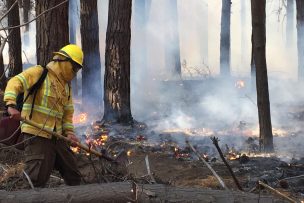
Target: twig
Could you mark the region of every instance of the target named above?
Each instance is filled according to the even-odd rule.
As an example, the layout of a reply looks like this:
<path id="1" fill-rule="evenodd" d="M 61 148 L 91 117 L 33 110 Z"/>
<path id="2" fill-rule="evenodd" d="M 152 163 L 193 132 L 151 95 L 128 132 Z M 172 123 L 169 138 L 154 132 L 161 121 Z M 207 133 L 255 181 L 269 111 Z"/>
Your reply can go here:
<path id="1" fill-rule="evenodd" d="M 53 175 L 50 175 L 51 178 L 57 179 L 62 183 L 65 181 L 61 178 Z"/>
<path id="2" fill-rule="evenodd" d="M 18 2 L 18 0 L 16 0 L 7 11 L 0 19 L 0 22 L 3 20 L 14 7 Z"/>
<path id="3" fill-rule="evenodd" d="M 30 63 L 30 62 L 24 50 L 23 49 L 23 53 L 28 63 L 29 65 Z"/>
<path id="4" fill-rule="evenodd" d="M 281 180 L 289 180 L 293 179 L 304 178 L 304 175 L 300 175 L 298 176 L 288 177 Z"/>
<path id="5" fill-rule="evenodd" d="M 296 203 L 297 203 L 297 201 L 285 195 L 277 190 L 276 190 L 268 185 L 262 182 L 263 181 L 258 181 L 258 183 L 261 187 L 262 186 L 278 195 L 279 196 L 289 201 L 289 202 Z"/>
<path id="6" fill-rule="evenodd" d="M 201 156 L 194 148 L 190 143 L 191 142 L 187 141 L 186 142 L 191 149 L 196 155 L 199 159 L 200 160 L 206 165 L 217 179 L 221 185 L 224 189 L 228 190 L 228 189 L 223 181 L 219 176 L 210 165 L 210 164 L 207 163 L 204 158 L 201 157 Z"/>
<path id="7" fill-rule="evenodd" d="M 27 173 L 23 170 L 23 172 L 26 177 L 26 178 L 28 181 L 32 189 L 35 189 L 33 184 L 30 178 Z"/>
<path id="8" fill-rule="evenodd" d="M 235 175 L 230 166 L 227 162 L 218 144 L 219 139 L 215 137 L 211 138 L 211 139 L 217 150 L 218 151 L 221 158 L 224 163 L 228 169 L 235 183 L 239 190 L 243 191 L 243 189 L 240 184 L 238 180 Z"/>
<path id="9" fill-rule="evenodd" d="M 150 176 L 151 180 L 152 183 L 156 183 L 156 182 L 151 172 L 150 167 L 148 156 L 147 154 L 145 157 L 145 161 L 148 174 Z"/>
<path id="10" fill-rule="evenodd" d="M 46 13 L 64 4 L 68 2 L 68 0 L 66 0 L 62 2 L 51 8 L 46 10 L 31 20 L 22 24 L 15 26 L 1 28 L 0 31 L 3 30 L 13 29 L 25 26 L 25 25 L 29 24 L 37 19 Z"/>

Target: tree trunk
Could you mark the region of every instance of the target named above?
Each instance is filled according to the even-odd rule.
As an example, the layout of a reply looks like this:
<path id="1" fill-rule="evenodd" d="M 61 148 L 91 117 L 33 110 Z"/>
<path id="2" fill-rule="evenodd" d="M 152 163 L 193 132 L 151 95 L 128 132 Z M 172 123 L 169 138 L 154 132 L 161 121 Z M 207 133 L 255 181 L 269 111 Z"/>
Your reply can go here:
<path id="1" fill-rule="evenodd" d="M 44 66 L 52 59 L 53 55 L 52 53 L 61 49 L 61 48 L 69 43 L 69 37 L 68 14 L 68 2 L 43 15 L 37 19 L 36 24 L 36 41 L 37 59 L 37 63 Z M 40 0 L 36 2 L 36 15 L 38 15 L 44 11 L 53 7 L 64 1 L 65 0 Z"/>
<path id="2" fill-rule="evenodd" d="M 267 72 L 266 55 L 265 51 L 266 47 L 266 14 L 265 10 L 266 4 L 266 0 L 262 0 L 258 1 L 254 0 L 251 0 L 252 26 L 253 49 L 253 53 L 254 63 L 256 67 L 256 80 L 257 98 L 258 110 L 260 133 L 260 146 L 262 151 L 267 152 L 273 152 L 273 140 L 271 120 L 270 109 Z"/>
<path id="3" fill-rule="evenodd" d="M 48 203 L 52 202 L 61 203 L 71 202 L 76 203 L 88 202 L 92 203 L 107 202 L 145 202 L 149 203 L 164 202 L 191 202 L 210 203 L 241 202 L 252 203 L 257 202 L 270 203 L 276 200 L 271 196 L 260 195 L 235 191 L 216 190 L 212 190 L 197 188 L 175 187 L 167 185 L 155 184 L 146 185 L 140 184 L 136 187 L 132 187 L 132 184 L 128 182 L 115 182 L 117 183 L 97 184 L 83 185 L 70 187 L 66 186 L 58 188 L 48 188 L 32 190 L 25 190 L 10 192 L 4 191 L 0 191 L 0 201 L 3 203 L 10 203 L 21 202 L 25 203 L 38 202 L 43 202 Z"/>
<path id="4" fill-rule="evenodd" d="M 4 91 L 6 86 L 6 76 L 4 72 L 4 66 L 3 55 L 1 51 L 0 56 L 0 90 Z M 1 47 L 1 40 L 0 42 L 0 47 Z M 2 43 L 6 43 L 4 42 L 2 42 Z"/>
<path id="5" fill-rule="evenodd" d="M 222 0 L 222 5 L 221 24 L 220 44 L 220 74 L 225 77 L 230 75 L 230 27 L 231 7 L 231 0 Z"/>
<path id="6" fill-rule="evenodd" d="M 297 38 L 298 56 L 298 76 L 299 80 L 303 81 L 304 79 L 304 1 L 302 0 L 296 0 L 297 14 Z"/>
<path id="7" fill-rule="evenodd" d="M 78 0 L 72 0 L 74 1 L 70 1 L 69 6 L 69 33 L 70 43 L 72 44 L 76 44 L 76 31 L 79 14 L 78 11 Z M 76 97 L 78 96 L 77 77 L 76 76 L 72 81 L 72 84 L 73 96 Z"/>
<path id="8" fill-rule="evenodd" d="M 255 90 L 256 92 L 256 68 L 254 58 L 254 46 L 253 33 L 251 36 L 251 59 L 250 63 L 251 71 L 251 88 L 252 94 Z"/>
<path id="9" fill-rule="evenodd" d="M 293 45 L 294 39 L 293 41 L 294 35 L 294 10 L 295 6 L 294 4 L 295 0 L 287 0 L 287 4 L 286 13 L 287 11 L 286 20 L 286 46 L 287 48 L 291 48 Z"/>
<path id="10" fill-rule="evenodd" d="M 166 33 L 165 38 L 165 61 L 166 67 L 171 69 L 172 71 L 172 76 L 175 77 L 181 77 L 181 72 L 180 51 L 180 47 L 178 23 L 178 17 L 177 0 L 169 0 L 170 11 L 166 13 L 168 19 L 167 20 L 167 25 L 165 33 Z M 172 67 L 173 69 L 170 68 Z"/>
<path id="11" fill-rule="evenodd" d="M 15 76 L 21 72 L 22 72 L 22 68 L 21 47 L 21 41 L 20 28 L 16 28 L 14 29 L 10 29 L 9 32 L 8 42 L 9 48 L 9 77 Z M 17 3 L 12 10 L 8 13 L 8 26 L 16 26 L 20 25 L 19 12 L 19 8 Z M 16 0 L 8 0 L 6 1 L 7 5 L 7 9 L 8 9 L 12 6 L 15 1 Z"/>
<path id="12" fill-rule="evenodd" d="M 24 23 L 29 21 L 30 5 L 31 4 L 30 0 L 23 0 L 22 4 L 23 8 L 23 21 Z M 29 24 L 25 25 L 25 32 L 28 32 L 29 30 Z"/>
<path id="13" fill-rule="evenodd" d="M 130 103 L 130 51 L 131 29 L 132 0 L 110 0 L 109 3 L 108 24 L 106 36 L 105 70 L 104 83 L 104 121 L 111 121 L 123 123 L 132 123 L 133 121 Z M 125 12 L 118 12 L 123 10 Z"/>
<path id="14" fill-rule="evenodd" d="M 81 40 L 82 48 L 84 52 L 84 68 L 82 72 L 82 100 L 83 104 L 89 105 L 93 105 L 94 109 L 100 109 L 102 104 L 102 99 L 101 76 L 101 67 L 99 45 L 99 30 L 98 19 L 97 4 L 97 0 L 81 0 L 80 2 L 81 12 L 80 16 L 81 20 L 81 29 L 80 27 L 81 35 Z"/>

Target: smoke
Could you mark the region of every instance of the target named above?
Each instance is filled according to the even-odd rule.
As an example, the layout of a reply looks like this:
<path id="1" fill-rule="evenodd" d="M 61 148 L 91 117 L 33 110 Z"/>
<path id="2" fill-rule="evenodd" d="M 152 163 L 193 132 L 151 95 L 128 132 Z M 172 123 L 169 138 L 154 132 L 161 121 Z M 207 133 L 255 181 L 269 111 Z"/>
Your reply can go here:
<path id="1" fill-rule="evenodd" d="M 171 79 L 170 73 L 173 67 L 165 67 L 165 50 L 167 26 L 164 20 L 170 11 L 168 0 L 151 0 L 151 10 L 147 10 L 149 17 L 144 31 L 136 23 L 143 17 L 136 14 L 133 0 L 131 51 L 131 104 L 133 117 L 137 120 L 146 122 L 152 130 L 161 131 L 174 128 L 187 129 L 211 128 L 215 131 L 236 129 L 242 121 L 247 127 L 255 130 L 258 125 L 258 115 L 256 103 L 255 88 L 251 87 L 250 72 L 251 44 L 251 20 L 250 1 L 236 0 L 232 2 L 231 25 L 231 67 L 233 78 L 228 81 L 218 77 L 219 72 L 221 0 L 208 1 L 186 0 L 178 0 L 178 12 L 181 62 L 186 61 L 188 69 L 182 68 L 182 78 Z M 266 53 L 269 81 L 270 101 L 272 117 L 272 124 L 274 128 L 282 128 L 297 132 L 292 139 L 295 144 L 299 144 L 303 136 L 299 122 L 295 122 L 293 113 L 299 109 L 292 109 L 300 105 L 304 98 L 302 87 L 297 81 L 297 63 L 296 32 L 293 32 L 293 43 L 286 47 L 286 12 L 280 1 L 274 1 L 268 0 L 266 11 L 267 48 Z M 101 73 L 102 82 L 104 77 L 105 45 L 108 9 L 108 0 L 98 1 L 99 31 L 100 35 Z M 34 61 L 35 37 L 35 25 L 31 24 L 29 46 L 22 46 L 31 62 Z M 246 138 L 228 133 L 220 139 L 232 145 L 241 145 Z M 275 137 L 276 150 L 281 152 L 285 151 L 294 154 L 286 145 L 290 137 L 283 138 Z M 244 80 L 246 87 L 240 89 L 235 87 L 236 80 Z M 195 139 L 201 139 L 206 135 L 202 133 L 197 133 Z M 76 43 L 80 45 L 79 27 L 77 33 Z M 208 37 L 208 43 L 201 39 L 202 35 Z M 296 30 L 295 19 L 293 28 Z M 296 152 L 303 155 L 302 151 Z M 7 54 L 4 58 L 7 62 Z"/>

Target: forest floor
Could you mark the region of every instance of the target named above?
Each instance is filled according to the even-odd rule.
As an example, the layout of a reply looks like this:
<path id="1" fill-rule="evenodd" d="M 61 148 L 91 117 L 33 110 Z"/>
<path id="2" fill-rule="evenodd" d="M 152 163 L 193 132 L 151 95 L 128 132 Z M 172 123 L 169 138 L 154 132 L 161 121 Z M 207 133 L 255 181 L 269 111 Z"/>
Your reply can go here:
<path id="1" fill-rule="evenodd" d="M 99 123 L 94 123 L 88 131 L 87 126 L 80 127 L 90 134 L 90 138 L 84 135 L 84 142 L 88 143 L 96 149 L 107 153 L 108 156 L 114 157 L 125 152 L 128 156 L 128 160 L 122 165 L 110 162 L 91 156 L 84 152 L 76 148 L 72 148 L 77 157 L 80 170 L 83 176 L 83 184 L 96 183 L 104 183 L 126 181 L 132 181 L 143 184 L 152 184 L 154 183 L 185 187 L 194 187 L 208 189 L 223 189 L 215 177 L 202 161 L 198 160 L 196 154 L 185 144 L 181 143 L 180 139 L 176 140 L 177 137 L 183 137 L 189 141 L 199 153 L 205 159 L 221 178 L 229 189 L 237 191 L 238 190 L 229 172 L 212 144 L 206 144 L 206 140 L 194 140 L 186 134 L 180 133 L 168 133 L 158 134 L 154 132 L 145 135 L 147 129 L 145 125 L 141 123 L 136 123 L 134 127 Z M 251 153 L 244 154 L 226 145 L 223 148 L 223 152 L 228 162 L 244 190 L 259 194 L 274 194 L 257 186 L 257 182 L 260 180 L 284 194 L 297 200 L 304 200 L 304 158 L 292 159 L 287 162 L 282 160 L 275 154 L 260 154 L 252 150 L 256 150 L 256 139 L 249 137 L 244 144 L 251 149 Z M 22 174 L 23 166 L 23 152 L 15 149 L 2 146 L 0 149 L 0 189 L 10 191 L 30 188 L 29 183 Z M 48 188 L 57 187 L 63 185 L 64 183 L 59 173 L 54 171 L 47 185 Z M 157 142 L 155 137 L 158 137 Z"/>
<path id="2" fill-rule="evenodd" d="M 218 131 L 212 133 L 205 129 L 174 130 L 158 132 L 151 129 L 143 123 L 135 122 L 133 126 L 122 126 L 117 124 L 96 122 L 91 125 L 77 125 L 77 131 L 83 142 L 95 149 L 115 158 L 120 154 L 126 153 L 128 158 L 123 164 L 112 163 L 88 154 L 76 148 L 71 148 L 75 153 L 83 179 L 82 184 L 133 181 L 137 183 L 148 184 L 154 183 L 184 187 L 193 187 L 218 190 L 223 188 L 219 182 L 208 168 L 197 156 L 186 143 L 186 139 L 222 179 L 227 187 L 232 190 L 238 190 L 229 171 L 219 156 L 218 152 L 209 137 L 215 136 L 219 138 L 222 151 L 244 191 L 249 191 L 256 194 L 267 194 L 277 196 L 264 188 L 257 186 L 258 181 L 262 181 L 272 187 L 295 200 L 304 201 L 304 156 L 297 154 L 298 150 L 303 151 L 301 144 L 303 131 L 295 131 L 288 129 L 274 131 L 274 140 L 280 145 L 276 145 L 276 153 L 270 154 L 262 154 L 258 152 L 258 137 L 248 136 L 247 123 L 240 122 L 238 128 L 228 132 Z M 30 184 L 23 174 L 24 162 L 23 151 L 1 145 L 0 150 L 0 190 L 14 191 L 22 189 L 30 189 Z M 65 185 L 58 171 L 54 171 L 49 180 L 46 187 L 51 188 Z M 291 116 L 299 123 L 295 124 L 300 126 L 304 116 L 304 110 L 295 109 Z M 280 149 L 290 151 L 294 150 L 294 154 L 282 156 L 282 153 L 278 153 Z M 237 143 L 238 147 L 230 143 Z M 196 136 L 198 134 L 204 136 Z"/>

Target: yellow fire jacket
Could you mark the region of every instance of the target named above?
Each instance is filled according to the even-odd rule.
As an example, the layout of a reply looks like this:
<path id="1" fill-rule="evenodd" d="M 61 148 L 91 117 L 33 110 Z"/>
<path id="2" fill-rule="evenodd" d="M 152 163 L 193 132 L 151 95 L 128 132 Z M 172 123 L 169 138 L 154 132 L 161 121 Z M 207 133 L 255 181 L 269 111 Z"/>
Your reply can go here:
<path id="1" fill-rule="evenodd" d="M 58 77 L 58 71 L 61 68 L 59 63 L 50 62 L 47 66 L 48 70 L 49 70 L 46 78 L 36 95 L 31 121 L 44 128 L 51 131 L 55 131 L 58 133 L 66 135 L 70 133 L 74 133 L 74 129 L 72 121 L 74 110 L 71 89 L 68 83 L 65 82 Z M 26 70 L 9 80 L 4 95 L 4 100 L 8 106 L 8 104 L 16 104 L 16 98 L 18 94 L 24 92 L 24 98 L 27 96 L 29 88 L 36 83 L 42 74 L 43 70 L 43 67 L 37 65 Z M 21 131 L 27 133 L 44 137 L 51 138 L 52 136 L 32 126 L 23 123 L 21 127 Z M 33 96 L 32 94 L 23 105 L 21 115 L 25 118 L 29 119 L 32 106 Z"/>

